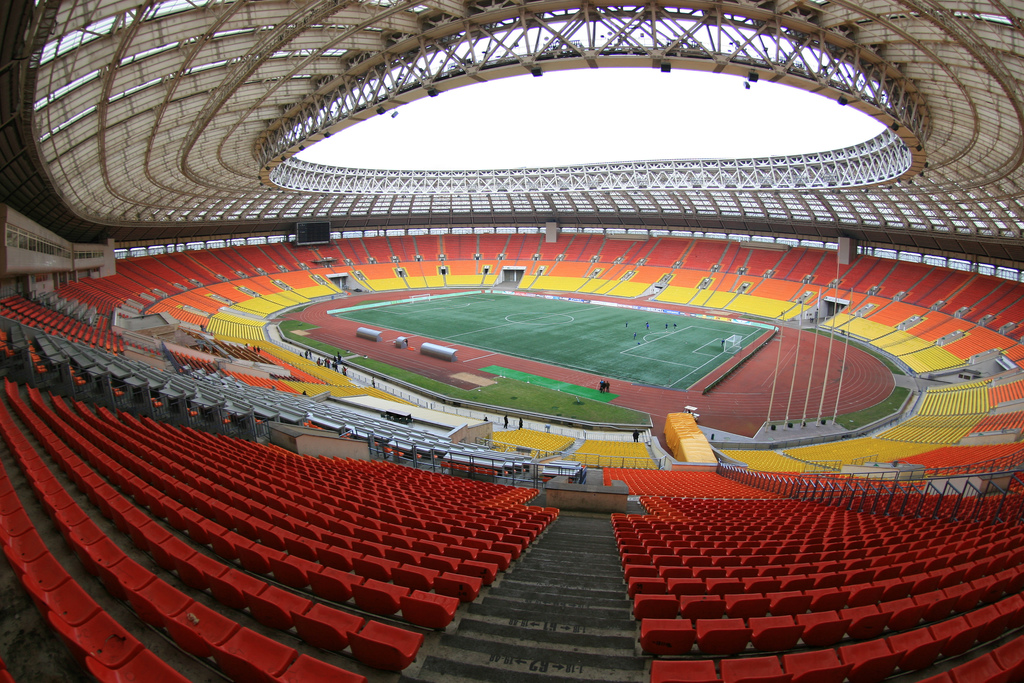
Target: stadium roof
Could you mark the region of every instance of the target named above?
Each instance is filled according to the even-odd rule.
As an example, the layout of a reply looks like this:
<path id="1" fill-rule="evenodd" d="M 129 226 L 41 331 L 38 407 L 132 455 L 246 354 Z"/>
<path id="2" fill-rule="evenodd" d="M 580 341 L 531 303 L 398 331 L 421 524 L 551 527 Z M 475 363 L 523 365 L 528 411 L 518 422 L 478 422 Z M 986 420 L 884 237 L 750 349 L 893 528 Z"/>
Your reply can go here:
<path id="1" fill-rule="evenodd" d="M 335 228 L 542 224 L 689 229 L 831 239 L 843 235 L 902 248 L 967 253 L 984 258 L 1024 261 L 1022 186 L 1024 92 L 1020 89 L 1023 28 L 1019 3 L 954 3 L 827 0 L 613 5 L 565 0 L 389 0 L 284 2 L 276 0 L 11 0 L 0 50 L 0 199 L 74 242 L 99 239 L 185 241 L 286 229 L 298 219 L 329 218 Z M 859 108 L 889 126 L 881 136 L 855 148 L 773 159 L 699 161 L 655 160 L 561 168 L 369 173 L 321 168 L 291 158 L 306 145 L 364 118 L 379 115 L 420 97 L 508 75 L 605 66 L 720 71 L 795 85 Z M 491 126 L 465 125 L 458 134 L 480 136 L 480 144 L 506 144 Z M 423 144 L 443 148 L 445 131 L 423 135 Z M 751 112 L 750 126 L 764 125 L 759 112 Z"/>

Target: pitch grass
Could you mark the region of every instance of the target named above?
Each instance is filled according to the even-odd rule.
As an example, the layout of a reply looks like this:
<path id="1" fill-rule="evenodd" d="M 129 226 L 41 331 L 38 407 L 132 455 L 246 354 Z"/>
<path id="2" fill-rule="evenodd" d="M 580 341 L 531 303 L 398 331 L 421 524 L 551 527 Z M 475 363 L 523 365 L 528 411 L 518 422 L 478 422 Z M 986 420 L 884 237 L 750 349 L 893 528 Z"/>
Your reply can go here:
<path id="1" fill-rule="evenodd" d="M 869 424 L 894 413 L 901 407 L 911 391 L 904 387 L 895 387 L 888 398 L 874 406 L 856 412 L 840 415 L 837 419 L 837 423 L 848 429 L 855 429 Z"/>
<path id="2" fill-rule="evenodd" d="M 496 384 L 471 391 L 458 388 L 379 361 L 358 356 L 352 358 L 350 352 L 305 336 L 290 334 L 294 330 L 319 329 L 314 325 L 301 321 L 287 320 L 280 323 L 281 332 L 288 339 L 318 349 L 330 355 L 341 353 L 349 364 L 362 367 L 438 394 L 457 401 L 470 401 L 501 408 L 516 409 L 586 422 L 649 425 L 650 418 L 644 413 L 587 399 L 581 399 L 577 403 L 576 396 L 511 379 L 500 379 Z"/>
<path id="3" fill-rule="evenodd" d="M 482 294 L 445 299 L 420 300 L 374 308 L 335 312 L 338 316 L 373 326 L 532 360 L 634 383 L 686 389 L 733 356 L 722 351 L 722 341 L 731 335 L 740 335 L 744 346 L 755 341 L 765 328 L 712 319 L 532 297 Z"/>
<path id="4" fill-rule="evenodd" d="M 493 406 L 499 410 L 503 408 L 514 409 L 587 422 L 609 424 L 650 425 L 650 417 L 644 413 L 576 396 L 508 378 L 497 378 L 495 384 L 471 390 L 464 390 L 370 358 L 355 357 L 346 359 L 347 363 L 365 368 L 449 398 L 456 401 L 473 402 Z"/>

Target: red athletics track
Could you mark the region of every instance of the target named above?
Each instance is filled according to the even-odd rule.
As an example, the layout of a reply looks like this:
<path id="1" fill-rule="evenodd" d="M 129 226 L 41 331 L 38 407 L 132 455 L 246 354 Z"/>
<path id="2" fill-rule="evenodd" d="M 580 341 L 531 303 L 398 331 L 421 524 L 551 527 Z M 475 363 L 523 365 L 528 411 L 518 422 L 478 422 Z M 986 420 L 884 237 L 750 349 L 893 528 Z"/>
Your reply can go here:
<path id="1" fill-rule="evenodd" d="M 708 394 L 636 385 L 610 377 L 612 392 L 619 395 L 611 403 L 651 414 L 654 435 L 662 437 L 666 415 L 683 409 L 687 405 L 697 406 L 704 426 L 744 436 L 753 436 L 767 418 L 770 402 L 772 420 L 817 418 L 824 390 L 822 414 L 830 417 L 836 410 L 836 398 L 839 393 L 838 415 L 873 406 L 888 397 L 895 385 L 892 375 L 879 360 L 851 345 L 846 352 L 845 371 L 840 392 L 839 380 L 845 346 L 837 336 L 828 354 L 829 337 L 785 328 L 774 339 Z M 474 388 L 475 384 L 453 377 L 463 372 L 488 378 L 493 376 L 479 369 L 493 364 L 574 384 L 597 388 L 600 376 L 417 336 L 407 336 L 414 347 L 428 341 L 459 349 L 457 364 L 427 357 L 415 351 L 397 349 L 390 343 L 377 343 L 355 337 L 355 330 L 361 324 L 327 315 L 327 311 L 361 303 L 366 300 L 391 300 L 408 298 L 412 292 L 404 291 L 382 292 L 319 303 L 283 317 L 316 325 L 319 329 L 308 331 L 312 338 L 374 358 L 461 388 Z M 692 311 L 689 307 L 638 301 L 642 305 Z M 777 358 L 780 367 L 772 401 L 772 388 Z M 388 329 L 383 337 L 389 342 L 400 334 Z M 613 298 L 589 297 L 620 302 Z M 824 378 L 827 363 L 829 376 Z"/>

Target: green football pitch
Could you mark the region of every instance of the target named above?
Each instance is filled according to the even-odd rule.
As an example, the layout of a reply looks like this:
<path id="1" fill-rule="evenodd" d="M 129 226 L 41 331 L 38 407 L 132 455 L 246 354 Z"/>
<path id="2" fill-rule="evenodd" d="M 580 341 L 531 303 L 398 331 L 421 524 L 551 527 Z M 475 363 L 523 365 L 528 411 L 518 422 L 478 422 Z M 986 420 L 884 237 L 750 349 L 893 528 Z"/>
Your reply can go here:
<path id="1" fill-rule="evenodd" d="M 493 294 L 476 294 L 443 298 L 418 298 L 388 305 L 331 311 L 334 315 L 369 325 L 445 342 L 533 360 L 635 383 L 685 389 L 734 356 L 723 351 L 723 340 L 733 335 L 739 335 L 743 349 L 764 333 L 766 327 L 741 324 L 714 319 L 534 297 Z"/>

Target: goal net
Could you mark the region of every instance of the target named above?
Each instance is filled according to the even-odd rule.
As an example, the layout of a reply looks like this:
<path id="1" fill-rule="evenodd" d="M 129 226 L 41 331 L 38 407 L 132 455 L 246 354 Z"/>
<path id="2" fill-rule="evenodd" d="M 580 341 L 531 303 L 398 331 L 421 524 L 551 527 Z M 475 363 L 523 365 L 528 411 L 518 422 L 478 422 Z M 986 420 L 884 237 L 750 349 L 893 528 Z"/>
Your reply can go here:
<path id="1" fill-rule="evenodd" d="M 735 334 L 725 338 L 723 345 L 723 352 L 732 355 L 734 355 L 739 352 L 742 347 L 742 336 Z"/>

